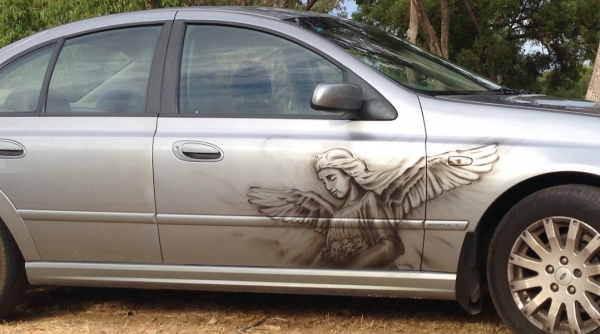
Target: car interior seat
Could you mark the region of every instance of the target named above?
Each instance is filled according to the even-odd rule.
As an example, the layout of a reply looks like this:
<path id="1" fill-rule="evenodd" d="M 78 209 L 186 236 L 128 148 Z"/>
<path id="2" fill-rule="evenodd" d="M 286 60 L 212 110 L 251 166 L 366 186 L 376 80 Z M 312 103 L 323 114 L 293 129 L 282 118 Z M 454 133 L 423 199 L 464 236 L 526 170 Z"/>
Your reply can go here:
<path id="1" fill-rule="evenodd" d="M 3 108 L 7 110 L 21 112 L 31 112 L 36 111 L 41 91 L 41 88 L 35 87 L 20 87 L 11 91 L 6 98 L 4 102 Z M 49 90 L 46 105 L 46 113 L 69 113 L 71 110 L 67 97 L 61 92 L 56 90 Z"/>
<path id="2" fill-rule="evenodd" d="M 265 67 L 259 63 L 254 61 L 242 61 L 232 77 L 231 90 L 232 97 L 239 99 L 236 108 L 240 109 L 236 113 L 243 114 L 278 114 L 278 110 L 273 105 L 269 103 L 272 95 L 272 83 L 269 75 Z"/>
<path id="3" fill-rule="evenodd" d="M 109 90 L 101 94 L 96 104 L 96 109 L 108 112 L 117 113 L 144 113 L 146 101 L 144 95 L 131 90 L 112 89 L 114 90 Z"/>
<path id="4" fill-rule="evenodd" d="M 182 73 L 180 89 L 181 113 L 220 115 L 218 114 L 230 114 L 235 111 L 231 109 L 231 98 L 229 95 L 229 83 L 224 83 L 219 79 L 220 75 L 216 57 L 215 55 L 201 56 L 196 60 L 191 68 Z"/>

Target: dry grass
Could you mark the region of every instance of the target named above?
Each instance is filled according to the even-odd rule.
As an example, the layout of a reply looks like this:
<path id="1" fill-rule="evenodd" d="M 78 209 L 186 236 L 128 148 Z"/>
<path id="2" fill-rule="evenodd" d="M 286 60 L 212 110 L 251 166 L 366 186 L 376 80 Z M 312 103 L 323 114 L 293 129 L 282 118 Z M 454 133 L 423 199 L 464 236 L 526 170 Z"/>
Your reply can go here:
<path id="1" fill-rule="evenodd" d="M 15 333 L 149 333 L 365 333 L 508 333 L 491 305 L 487 304 L 482 314 L 477 316 L 468 316 L 456 302 L 399 299 L 336 297 L 173 291 L 76 288 L 38 288 L 29 291 L 23 303 L 12 318 L 0 325 L 0 334 Z"/>

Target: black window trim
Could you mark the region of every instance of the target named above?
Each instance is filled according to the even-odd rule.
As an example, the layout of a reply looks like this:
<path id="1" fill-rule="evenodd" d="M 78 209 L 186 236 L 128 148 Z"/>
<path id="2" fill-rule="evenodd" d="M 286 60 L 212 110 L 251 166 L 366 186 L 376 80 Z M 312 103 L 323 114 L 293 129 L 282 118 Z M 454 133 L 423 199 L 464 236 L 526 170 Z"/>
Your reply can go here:
<path id="1" fill-rule="evenodd" d="M 333 113 L 329 115 L 288 115 L 284 114 L 274 115 L 240 115 L 230 114 L 224 115 L 212 114 L 183 114 L 179 112 L 179 95 L 180 73 L 186 29 L 188 25 L 200 25 L 221 26 L 251 30 L 269 34 L 286 40 L 307 49 L 332 63 L 342 71 L 344 83 L 348 81 L 349 77 L 359 77 L 349 69 L 327 54 L 316 48 L 295 38 L 277 31 L 254 25 L 241 23 L 205 20 L 178 19 L 174 23 L 167 51 L 167 55 L 163 85 L 161 112 L 158 117 L 182 117 L 205 118 L 233 118 L 286 119 L 312 119 L 335 120 L 350 120 L 350 117 Z M 362 80 L 361 84 L 367 85 L 376 91 L 376 89 Z"/>
<path id="2" fill-rule="evenodd" d="M 55 46 L 53 53 L 48 66 L 46 72 L 43 82 L 42 88 L 37 107 L 37 112 L 41 113 L 41 114 L 45 113 L 47 97 L 48 94 L 50 81 L 56 65 L 59 56 L 63 46 L 65 42 L 65 37 L 59 39 Z"/>
<path id="3" fill-rule="evenodd" d="M 88 30 L 64 36 L 58 40 L 62 40 L 60 47 L 53 57 L 49 68 L 52 67 L 52 71 L 49 71 L 45 79 L 41 97 L 42 109 L 38 104 L 38 115 L 42 117 L 157 117 L 160 101 L 160 85 L 162 81 L 163 71 L 165 60 L 166 47 L 174 20 L 159 20 L 161 21 L 144 22 L 129 24 L 122 24 Z M 96 113 L 45 113 L 45 106 L 51 78 L 63 45 L 66 40 L 97 33 L 130 28 L 145 27 L 151 27 L 160 25 L 161 29 L 157 42 L 151 65 L 148 85 L 146 93 L 146 104 L 144 113 L 104 113 L 100 112 Z"/>
<path id="4" fill-rule="evenodd" d="M 53 52 L 44 77 L 41 93 L 38 101 L 37 110 L 33 112 L 4 112 L 0 113 L 0 117 L 114 117 L 157 117 L 160 111 L 162 83 L 166 58 L 167 46 L 173 26 L 174 20 L 161 20 L 142 22 L 120 24 L 96 28 L 78 32 L 49 40 L 31 47 L 8 58 L 0 68 L 0 71 L 18 59 L 50 45 L 55 44 Z M 144 26 L 162 26 L 151 65 L 149 80 L 146 97 L 146 108 L 144 113 L 92 113 L 88 114 L 78 113 L 45 113 L 45 107 L 47 99 L 47 95 L 52 74 L 65 41 L 69 39 L 100 32 Z"/>

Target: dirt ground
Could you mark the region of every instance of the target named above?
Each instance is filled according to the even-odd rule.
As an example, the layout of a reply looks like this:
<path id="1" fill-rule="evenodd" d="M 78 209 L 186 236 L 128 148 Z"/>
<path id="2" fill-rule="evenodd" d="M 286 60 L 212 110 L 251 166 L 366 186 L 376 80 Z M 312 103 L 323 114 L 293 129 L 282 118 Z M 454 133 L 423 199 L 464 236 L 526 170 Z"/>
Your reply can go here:
<path id="1" fill-rule="evenodd" d="M 446 333 L 450 334 L 469 333 L 508 333 L 490 303 L 486 303 L 483 313 L 475 317 L 467 315 L 456 302 L 401 299 L 337 297 L 233 293 L 83 288 L 62 288 L 48 287 L 31 289 L 27 294 L 23 303 L 11 318 L 0 324 L 0 334 L 15 333 L 182 333 Z"/>

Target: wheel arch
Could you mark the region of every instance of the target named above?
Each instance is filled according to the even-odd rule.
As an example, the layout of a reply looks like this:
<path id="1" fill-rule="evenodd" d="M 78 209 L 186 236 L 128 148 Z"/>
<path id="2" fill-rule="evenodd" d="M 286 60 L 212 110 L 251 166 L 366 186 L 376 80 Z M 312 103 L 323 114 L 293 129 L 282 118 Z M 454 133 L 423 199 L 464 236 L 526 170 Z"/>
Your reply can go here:
<path id="1" fill-rule="evenodd" d="M 515 205 L 524 198 L 540 190 L 551 187 L 569 184 L 577 184 L 593 186 L 600 188 L 600 175 L 584 172 L 570 171 L 566 172 L 551 172 L 535 176 L 515 184 L 499 196 L 488 208 L 482 216 L 474 232 L 468 232 L 463 243 L 457 270 L 456 293 L 456 299 L 466 311 L 472 314 L 480 313 L 483 294 L 487 289 L 487 279 L 485 272 L 489 248 L 492 237 L 504 215 Z"/>
<path id="2" fill-rule="evenodd" d="M 1 189 L 0 191 L 0 222 L 5 224 L 16 243 L 25 261 L 39 261 L 41 258 L 36 246 L 23 220 L 18 213 L 16 209 Z"/>

